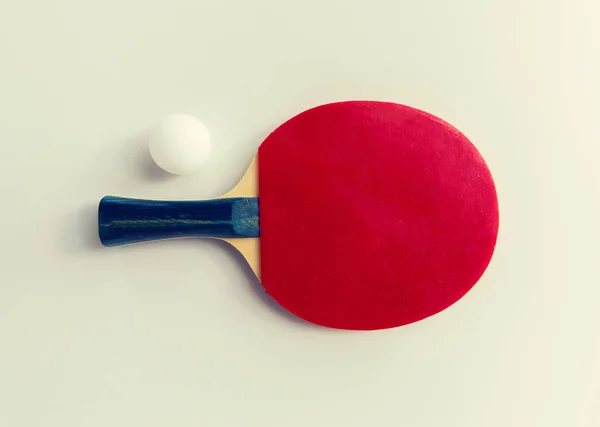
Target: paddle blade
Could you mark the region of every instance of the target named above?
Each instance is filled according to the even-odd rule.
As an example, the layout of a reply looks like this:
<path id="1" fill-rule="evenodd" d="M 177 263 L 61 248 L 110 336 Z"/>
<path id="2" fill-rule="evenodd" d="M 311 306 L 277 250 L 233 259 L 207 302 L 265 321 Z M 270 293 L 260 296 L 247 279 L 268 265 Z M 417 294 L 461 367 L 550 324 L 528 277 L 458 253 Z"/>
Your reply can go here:
<path id="1" fill-rule="evenodd" d="M 399 326 L 420 320 L 443 310 L 461 298 L 480 278 L 492 257 L 498 230 L 498 208 L 496 190 L 489 170 L 480 154 L 464 135 L 443 120 L 407 106 L 380 102 L 346 102 L 321 106 L 302 113 L 275 130 L 260 147 L 258 161 L 261 216 L 261 273 L 263 286 L 284 308 L 311 322 L 330 327 L 348 329 L 379 329 Z"/>

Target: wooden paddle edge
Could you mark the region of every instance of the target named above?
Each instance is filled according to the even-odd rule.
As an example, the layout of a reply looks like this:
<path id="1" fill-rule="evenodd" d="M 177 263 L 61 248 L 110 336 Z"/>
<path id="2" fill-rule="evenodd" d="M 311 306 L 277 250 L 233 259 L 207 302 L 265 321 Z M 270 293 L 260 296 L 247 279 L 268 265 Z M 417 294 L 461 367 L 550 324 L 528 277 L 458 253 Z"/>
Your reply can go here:
<path id="1" fill-rule="evenodd" d="M 254 197 L 258 197 L 258 155 L 255 155 L 246 172 L 237 185 L 231 191 L 218 198 Z M 224 238 L 223 241 L 227 242 L 237 249 L 244 257 L 257 278 L 260 280 L 260 242 L 259 238 Z"/>

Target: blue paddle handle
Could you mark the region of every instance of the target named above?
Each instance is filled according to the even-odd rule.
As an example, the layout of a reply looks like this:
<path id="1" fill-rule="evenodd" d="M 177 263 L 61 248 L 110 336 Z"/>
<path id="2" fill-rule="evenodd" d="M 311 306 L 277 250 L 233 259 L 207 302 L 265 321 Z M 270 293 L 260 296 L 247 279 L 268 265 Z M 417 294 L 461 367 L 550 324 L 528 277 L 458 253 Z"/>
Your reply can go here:
<path id="1" fill-rule="evenodd" d="M 98 213 L 99 237 L 104 246 L 115 246 L 147 241 L 184 237 L 207 237 L 228 238 L 259 237 L 259 209 L 258 198 L 235 198 L 198 201 L 158 201 L 133 199 L 108 196 L 101 200 Z"/>

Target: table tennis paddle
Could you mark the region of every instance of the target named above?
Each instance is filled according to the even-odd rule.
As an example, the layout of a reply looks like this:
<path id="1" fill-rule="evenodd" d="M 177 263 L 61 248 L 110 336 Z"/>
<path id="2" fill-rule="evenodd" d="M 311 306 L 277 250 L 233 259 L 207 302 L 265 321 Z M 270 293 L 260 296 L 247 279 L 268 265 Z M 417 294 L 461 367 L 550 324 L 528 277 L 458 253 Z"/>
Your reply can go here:
<path id="1" fill-rule="evenodd" d="M 327 327 L 357 330 L 385 329 L 415 322 L 444 310 L 465 295 L 482 276 L 492 257 L 497 237 L 499 222 L 497 195 L 491 173 L 478 151 L 464 135 L 444 121 L 428 113 L 400 104 L 371 101 L 348 101 L 318 106 L 293 117 L 273 131 L 260 146 L 256 156 L 240 184 L 221 198 L 204 201 L 149 201 L 111 197 L 103 198 L 99 206 L 99 235 L 103 244 L 109 246 L 176 237 L 212 237 L 226 240 L 242 253 L 268 293 L 284 308 L 310 322 Z"/>

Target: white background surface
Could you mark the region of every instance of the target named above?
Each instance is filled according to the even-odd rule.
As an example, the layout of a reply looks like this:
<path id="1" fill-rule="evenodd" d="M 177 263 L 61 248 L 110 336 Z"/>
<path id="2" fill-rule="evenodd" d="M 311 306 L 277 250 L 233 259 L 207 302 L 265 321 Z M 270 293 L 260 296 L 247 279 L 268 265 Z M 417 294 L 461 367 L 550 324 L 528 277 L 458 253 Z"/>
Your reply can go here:
<path id="1" fill-rule="evenodd" d="M 446 1 L 116 0 L 0 0 L 0 214 L 2 230 L 0 281 L 0 426 L 103 426 L 318 426 L 597 427 L 600 423 L 600 173 L 599 3 L 595 0 L 462 0 Z M 98 245 L 95 226 L 97 201 L 105 194 L 154 198 L 203 198 L 221 194 L 238 180 L 263 137 L 280 122 L 310 106 L 343 99 L 378 99 L 406 103 L 443 117 L 466 133 L 485 156 L 496 179 L 501 205 L 501 230 L 496 255 L 484 278 L 461 302 L 431 319 L 395 330 L 367 333 L 326 330 L 296 321 L 263 296 L 259 285 L 224 246 L 202 241 L 180 241 L 106 249 Z M 195 177 L 170 178 L 154 169 L 144 148 L 144 134 L 164 113 L 196 113 L 211 128 L 215 143 L 211 164 Z"/>

